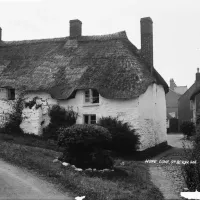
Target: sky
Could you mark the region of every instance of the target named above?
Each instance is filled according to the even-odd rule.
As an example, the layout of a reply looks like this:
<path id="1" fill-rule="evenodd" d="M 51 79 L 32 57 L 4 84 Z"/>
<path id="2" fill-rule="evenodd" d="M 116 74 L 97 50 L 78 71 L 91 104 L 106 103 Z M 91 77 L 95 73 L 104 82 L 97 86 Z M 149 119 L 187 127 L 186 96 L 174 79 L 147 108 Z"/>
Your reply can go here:
<path id="1" fill-rule="evenodd" d="M 69 36 L 69 20 L 78 19 L 82 21 L 82 35 L 98 35 L 109 34 L 121 31 L 126 31 L 128 38 L 136 47 L 140 49 L 140 18 L 145 17 L 151 17 L 153 21 L 154 59 L 154 66 L 169 85 L 170 78 L 173 78 L 177 86 L 187 86 L 188 88 L 195 82 L 195 74 L 200 66 L 200 0 L 99 0 L 101 1 L 93 0 L 0 0 L 0 26 L 2 29 L 2 40 L 6 41 L 50 38 L 63 37 Z"/>

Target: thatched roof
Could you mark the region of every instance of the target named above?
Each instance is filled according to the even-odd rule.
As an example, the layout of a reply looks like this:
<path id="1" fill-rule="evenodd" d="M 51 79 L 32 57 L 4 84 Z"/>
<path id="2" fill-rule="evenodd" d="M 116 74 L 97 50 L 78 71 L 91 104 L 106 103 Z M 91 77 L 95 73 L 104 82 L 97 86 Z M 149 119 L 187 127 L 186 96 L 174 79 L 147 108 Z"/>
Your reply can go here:
<path id="1" fill-rule="evenodd" d="M 153 77 L 150 73 L 150 69 L 140 56 L 139 51 L 128 39 L 125 32 L 120 32 L 115 34 L 100 36 L 82 36 L 78 38 L 72 38 L 68 37 L 51 39 L 7 42 L 3 41 L 0 42 L 0 87 L 12 87 L 18 89 L 24 88 L 28 91 L 45 91 L 50 93 L 53 98 L 60 99 L 70 98 L 78 89 L 92 88 L 96 88 L 103 97 L 108 98 L 124 98 L 128 99 L 137 97 L 146 91 L 147 87 L 152 83 L 155 82 L 164 86 L 165 92 L 169 91 L 166 83 L 156 70 L 153 71 Z"/>

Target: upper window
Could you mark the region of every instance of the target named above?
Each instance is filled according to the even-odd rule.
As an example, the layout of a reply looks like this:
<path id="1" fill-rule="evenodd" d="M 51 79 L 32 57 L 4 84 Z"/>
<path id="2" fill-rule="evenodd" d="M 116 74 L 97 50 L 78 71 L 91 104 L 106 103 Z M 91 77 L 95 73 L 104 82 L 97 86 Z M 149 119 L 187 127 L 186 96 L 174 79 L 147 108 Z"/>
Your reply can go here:
<path id="1" fill-rule="evenodd" d="M 87 89 L 89 90 L 85 90 L 85 103 L 99 103 L 99 94 L 97 90 L 93 89 Z"/>
<path id="2" fill-rule="evenodd" d="M 0 98 L 6 100 L 15 100 L 15 89 L 0 88 Z"/>
<path id="3" fill-rule="evenodd" d="M 8 89 L 8 100 L 15 100 L 15 89 Z"/>

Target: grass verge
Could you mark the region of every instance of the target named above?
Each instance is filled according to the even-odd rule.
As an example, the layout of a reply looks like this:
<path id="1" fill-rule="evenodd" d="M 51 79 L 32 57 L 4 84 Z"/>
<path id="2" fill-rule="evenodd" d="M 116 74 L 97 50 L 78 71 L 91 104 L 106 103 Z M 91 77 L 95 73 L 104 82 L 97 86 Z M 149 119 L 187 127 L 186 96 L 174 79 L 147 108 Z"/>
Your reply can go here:
<path id="1" fill-rule="evenodd" d="M 13 142 L 0 140 L 0 157 L 5 160 L 20 167 L 23 167 L 36 173 L 43 177 L 47 180 L 55 184 L 59 190 L 70 193 L 72 197 L 85 195 L 86 196 L 85 200 L 133 200 L 131 199 L 140 200 L 155 200 L 153 199 L 163 200 L 164 199 L 160 191 L 155 187 L 151 181 L 149 172 L 148 167 L 144 162 L 134 161 L 125 161 L 123 166 L 120 163 L 125 160 L 121 159 L 115 159 L 115 172 L 110 173 L 108 172 L 103 175 L 98 173 L 93 173 L 75 172 L 72 168 L 68 167 L 64 167 L 59 163 L 53 163 L 52 161 L 62 153 L 51 150 L 28 146 L 20 144 L 16 144 L 12 141 Z"/>

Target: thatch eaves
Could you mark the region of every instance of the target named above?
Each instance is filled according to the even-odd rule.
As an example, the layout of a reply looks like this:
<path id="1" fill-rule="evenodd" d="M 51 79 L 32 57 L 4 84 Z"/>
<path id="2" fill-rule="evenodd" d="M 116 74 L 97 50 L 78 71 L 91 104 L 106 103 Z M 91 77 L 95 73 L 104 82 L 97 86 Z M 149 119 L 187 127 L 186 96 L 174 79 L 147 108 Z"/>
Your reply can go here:
<path id="1" fill-rule="evenodd" d="M 12 87 L 17 89 L 26 88 L 27 91 L 45 91 L 50 93 L 54 99 L 66 99 L 73 95 L 76 90 L 90 88 L 96 88 L 103 97 L 111 99 L 128 99 L 137 97 L 144 93 L 149 85 L 154 82 L 162 85 L 167 93 L 168 87 L 165 81 L 154 68 L 152 75 L 148 66 L 141 57 L 139 51 L 127 38 L 125 31 L 117 33 L 108 35 L 96 36 L 83 36 L 76 38 L 67 37 L 41 40 L 16 41 L 8 42 L 2 41 L 0 44 L 0 87 Z"/>

